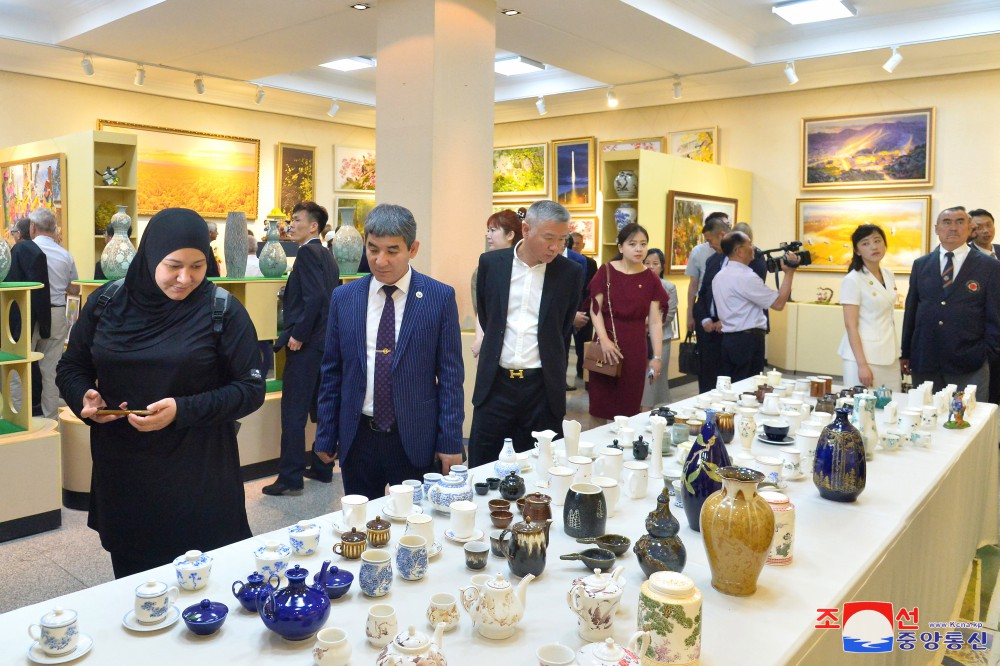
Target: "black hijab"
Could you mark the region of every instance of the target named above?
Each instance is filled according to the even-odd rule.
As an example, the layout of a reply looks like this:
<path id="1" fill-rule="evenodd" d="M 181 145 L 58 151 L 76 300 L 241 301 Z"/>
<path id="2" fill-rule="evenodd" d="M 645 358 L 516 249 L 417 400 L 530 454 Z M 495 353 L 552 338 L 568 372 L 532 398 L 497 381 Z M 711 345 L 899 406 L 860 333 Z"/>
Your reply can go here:
<path id="1" fill-rule="evenodd" d="M 196 316 L 208 302 L 207 294 L 212 285 L 206 278 L 182 301 L 171 300 L 155 282 L 155 270 L 163 259 L 176 250 L 190 248 L 202 252 L 207 260 L 212 254 L 206 221 L 192 209 L 170 208 L 159 212 L 151 218 L 144 232 L 136 255 L 128 269 L 121 293 L 115 296 L 102 313 L 100 324 L 95 332 L 94 343 L 118 351 L 124 351 L 149 348 L 165 340 L 192 316 Z"/>

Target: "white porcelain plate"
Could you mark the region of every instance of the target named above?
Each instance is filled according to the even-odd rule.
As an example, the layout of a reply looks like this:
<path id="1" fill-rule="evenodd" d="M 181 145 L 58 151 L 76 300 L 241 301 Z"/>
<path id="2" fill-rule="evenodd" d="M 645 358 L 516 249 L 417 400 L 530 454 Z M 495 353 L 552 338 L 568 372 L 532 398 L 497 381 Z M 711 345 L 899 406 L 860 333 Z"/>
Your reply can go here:
<path id="1" fill-rule="evenodd" d="M 484 533 L 482 529 L 475 529 L 472 535 L 464 538 L 456 536 L 453 530 L 449 528 L 444 533 L 445 537 L 450 541 L 462 544 L 474 541 L 479 541 L 483 539 Z"/>
<path id="2" fill-rule="evenodd" d="M 38 642 L 34 642 L 29 649 L 27 653 L 28 658 L 33 662 L 41 664 L 59 664 L 68 662 L 76 659 L 88 653 L 93 648 L 93 640 L 91 636 L 81 632 L 75 649 L 67 654 L 56 656 L 49 656 L 43 651 Z"/>
<path id="3" fill-rule="evenodd" d="M 795 442 L 794 438 L 786 436 L 786 437 L 779 441 L 776 441 L 768 439 L 759 433 L 756 437 L 757 441 L 766 444 L 780 446 L 786 446 L 794 443 Z"/>
<path id="4" fill-rule="evenodd" d="M 404 522 L 410 516 L 406 515 L 399 515 L 392 513 L 388 505 L 384 505 L 381 511 L 382 514 L 397 522 Z M 409 515 L 423 514 L 423 509 L 421 506 L 414 504 Z"/>
<path id="5" fill-rule="evenodd" d="M 136 619 L 134 609 L 130 610 L 123 618 L 122 623 L 125 628 L 137 632 L 154 632 L 171 626 L 177 622 L 181 616 L 181 612 L 175 604 L 168 612 L 164 620 L 155 624 L 141 624 Z"/>

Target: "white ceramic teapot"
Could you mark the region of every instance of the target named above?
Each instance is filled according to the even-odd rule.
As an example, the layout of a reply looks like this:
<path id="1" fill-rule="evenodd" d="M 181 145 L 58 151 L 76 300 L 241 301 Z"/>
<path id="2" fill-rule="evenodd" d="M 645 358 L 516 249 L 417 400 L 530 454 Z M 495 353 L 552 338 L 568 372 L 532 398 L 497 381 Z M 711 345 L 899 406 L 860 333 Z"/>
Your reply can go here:
<path id="1" fill-rule="evenodd" d="M 523 617 L 525 606 L 527 585 L 536 577 L 530 573 L 524 576 L 516 588 L 498 572 L 495 577 L 481 586 L 472 585 L 461 588 L 463 606 L 472 619 L 478 632 L 486 638 L 498 640 L 505 639 L 513 635 L 517 624 Z"/>
<path id="2" fill-rule="evenodd" d="M 640 666 L 640 655 L 646 652 L 650 638 L 648 632 L 641 631 L 635 633 L 631 638 L 627 648 L 616 644 L 612 638 L 608 638 L 603 642 L 591 643 L 578 650 L 576 665 L 581 666 Z"/>
<path id="3" fill-rule="evenodd" d="M 391 642 L 384 647 L 378 656 L 376 662 L 376 666 L 447 666 L 447 661 L 441 649 L 443 632 L 446 626 L 444 622 L 439 622 L 432 637 L 418 631 L 411 625 L 407 630 L 396 635 Z"/>
<path id="4" fill-rule="evenodd" d="M 610 573 L 602 573 L 601 569 L 594 569 L 594 575 L 578 578 L 573 581 L 573 586 L 567 594 L 567 603 L 578 617 L 578 634 L 586 641 L 599 641 L 611 636 L 614 617 L 624 590 L 624 582 L 619 582 L 625 567 L 618 566 Z"/>

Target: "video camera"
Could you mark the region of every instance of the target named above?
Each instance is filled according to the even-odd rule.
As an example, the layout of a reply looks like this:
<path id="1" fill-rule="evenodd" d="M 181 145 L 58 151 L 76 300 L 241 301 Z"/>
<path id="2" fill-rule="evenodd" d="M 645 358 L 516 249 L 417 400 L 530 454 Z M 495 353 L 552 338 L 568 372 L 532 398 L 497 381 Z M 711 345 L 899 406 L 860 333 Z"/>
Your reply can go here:
<path id="1" fill-rule="evenodd" d="M 795 254 L 798 258 L 798 263 L 789 262 L 789 265 L 796 267 L 811 265 L 812 259 L 810 252 L 806 250 L 801 250 L 803 244 L 800 240 L 786 243 L 780 243 L 779 247 L 772 249 L 759 251 L 759 256 L 764 256 L 767 272 L 776 274 L 781 272 L 785 261 L 784 254 L 791 252 Z M 769 256 L 773 254 L 780 254 L 776 257 Z"/>

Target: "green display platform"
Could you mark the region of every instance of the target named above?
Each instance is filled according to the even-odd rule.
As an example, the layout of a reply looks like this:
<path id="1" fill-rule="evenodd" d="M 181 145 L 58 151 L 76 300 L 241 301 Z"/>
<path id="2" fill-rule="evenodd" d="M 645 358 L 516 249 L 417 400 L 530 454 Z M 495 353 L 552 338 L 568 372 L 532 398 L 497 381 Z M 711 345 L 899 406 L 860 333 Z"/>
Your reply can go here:
<path id="1" fill-rule="evenodd" d="M 20 427 L 15 424 L 5 420 L 0 419 L 0 436 L 19 433 L 27 431 L 25 429 Z"/>

